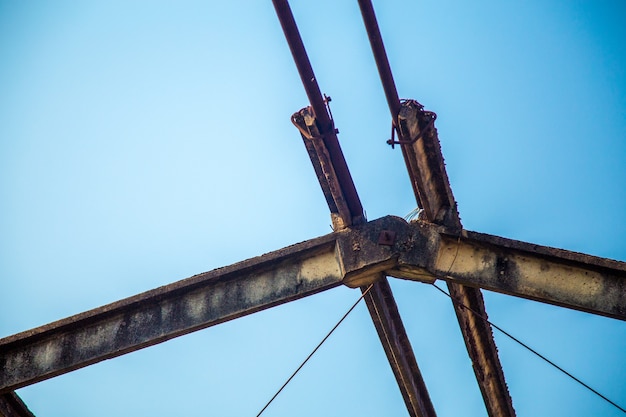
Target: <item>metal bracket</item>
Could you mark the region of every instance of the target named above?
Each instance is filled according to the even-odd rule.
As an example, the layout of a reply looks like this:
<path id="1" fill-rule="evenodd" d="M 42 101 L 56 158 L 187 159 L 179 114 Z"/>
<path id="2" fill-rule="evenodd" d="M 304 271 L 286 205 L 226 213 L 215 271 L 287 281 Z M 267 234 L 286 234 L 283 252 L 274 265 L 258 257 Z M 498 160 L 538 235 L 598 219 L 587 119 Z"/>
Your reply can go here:
<path id="1" fill-rule="evenodd" d="M 406 145 L 410 145 L 416 142 L 432 129 L 437 116 L 433 111 L 424 111 L 424 106 L 415 100 L 409 99 L 405 99 L 401 101 L 400 110 L 397 119 L 397 124 L 392 122 L 391 138 L 387 142 L 393 149 L 395 144 Z M 398 140 L 395 140 L 395 135 L 396 129 L 398 132 Z M 420 128 L 420 123 L 427 124 L 422 128 Z"/>

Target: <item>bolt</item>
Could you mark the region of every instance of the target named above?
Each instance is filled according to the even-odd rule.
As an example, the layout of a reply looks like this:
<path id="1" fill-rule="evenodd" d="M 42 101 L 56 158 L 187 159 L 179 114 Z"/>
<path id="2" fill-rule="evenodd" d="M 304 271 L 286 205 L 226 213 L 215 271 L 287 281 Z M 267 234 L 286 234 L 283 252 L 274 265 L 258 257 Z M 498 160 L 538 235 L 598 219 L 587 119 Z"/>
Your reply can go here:
<path id="1" fill-rule="evenodd" d="M 380 232 L 378 242 L 379 245 L 392 246 L 395 242 L 396 233 L 394 231 L 384 230 Z"/>

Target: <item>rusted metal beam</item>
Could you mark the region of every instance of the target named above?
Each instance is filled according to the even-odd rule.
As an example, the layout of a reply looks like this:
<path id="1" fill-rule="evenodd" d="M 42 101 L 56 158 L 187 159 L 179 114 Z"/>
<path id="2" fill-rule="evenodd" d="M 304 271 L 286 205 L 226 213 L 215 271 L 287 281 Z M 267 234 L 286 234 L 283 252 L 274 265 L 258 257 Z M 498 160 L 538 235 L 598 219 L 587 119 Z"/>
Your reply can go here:
<path id="1" fill-rule="evenodd" d="M 311 104 L 311 108 L 304 108 L 292 116 L 292 122 L 300 131 L 331 213 L 334 229 L 338 230 L 351 225 L 357 225 L 366 221 L 362 206 L 337 139 L 337 131 L 328 113 L 310 64 L 287 0 L 273 0 L 274 5 Z M 366 302 L 408 409 L 411 416 L 429 417 L 435 415 L 432 405 L 391 292 L 386 279 L 376 283 L 366 297 Z M 347 285 L 366 284 L 373 276 L 361 273 L 354 277 L 346 276 Z M 354 245 L 345 252 L 346 260 L 362 256 L 364 248 L 358 245 Z"/>
<path id="2" fill-rule="evenodd" d="M 229 266 L 201 274 L 74 316 L 0 340 L 0 393 L 7 393 L 12 390 L 107 359 L 122 355 L 176 337 L 341 285 L 345 270 L 335 255 L 338 238 L 350 236 L 345 233 L 328 235 Z"/>
<path id="3" fill-rule="evenodd" d="M 489 416 L 491 417 L 508 416 L 512 417 L 516 415 L 502 368 L 491 327 L 487 322 L 478 318 L 473 312 L 485 318 L 488 317 L 480 289 L 449 282 L 447 284 L 449 292 L 459 299 L 466 301 L 472 311 L 462 307 L 458 303 L 453 303 L 458 322 L 469 354 L 477 381 Z"/>
<path id="4" fill-rule="evenodd" d="M 453 302 L 454 309 L 462 332 L 467 350 L 472 361 L 472 365 L 489 417 L 516 416 L 505 379 L 491 327 L 484 319 L 488 318 L 481 290 L 475 288 L 448 282 L 447 284 L 450 295 L 459 302 Z"/>
<path id="5" fill-rule="evenodd" d="M 434 417 L 436 414 L 400 315 L 391 289 L 383 271 L 397 269 L 397 262 L 402 252 L 416 248 L 411 229 L 404 220 L 393 216 L 387 216 L 358 227 L 351 228 L 349 238 L 339 241 L 337 253 L 345 272 L 344 284 L 354 288 L 360 286 L 362 292 L 367 292 L 365 299 L 367 307 L 400 390 L 410 416 L 415 417 Z M 420 258 L 414 254 L 412 262 L 428 263 L 428 258 Z M 366 286 L 373 282 L 373 287 L 367 291 Z M 427 239 L 420 242 L 428 243 Z M 424 254 L 432 253 L 425 250 Z"/>
<path id="6" fill-rule="evenodd" d="M 28 408 L 25 404 L 17 394 L 13 392 L 9 392 L 4 394 L 0 395 L 0 417 L 34 417 L 34 415 Z"/>
<path id="7" fill-rule="evenodd" d="M 425 112 L 417 102 L 410 100 L 401 103 L 398 95 L 380 31 L 372 4 L 370 0 L 358 0 L 363 19 L 390 111 L 393 125 L 398 135 L 399 142 L 404 142 L 401 148 L 412 186 L 419 207 L 424 210 L 425 217 L 431 221 L 453 227 L 458 227 L 459 221 L 456 206 L 448 180 L 439 143 L 436 137 L 436 131 L 431 124 L 433 112 Z"/>
<path id="8" fill-rule="evenodd" d="M 345 196 L 344 200 L 348 210 L 349 214 L 340 213 L 346 217 L 342 221 L 344 227 L 364 222 L 365 218 L 362 206 L 337 138 L 337 131 L 327 109 L 325 100 L 322 95 L 292 13 L 291 9 L 287 0 L 273 0 L 273 4 L 293 57 L 311 106 L 312 121 L 315 126 L 315 132 L 312 136 L 322 141 L 329 158 L 330 165 L 336 176 L 336 184 L 342 185 L 341 194 Z"/>
<path id="9" fill-rule="evenodd" d="M 602 258 L 570 251 L 464 230 L 458 233 L 442 226 L 423 221 L 413 221 L 409 223 L 399 217 L 386 216 L 356 228 L 350 228 L 349 240 L 342 240 L 338 247 L 337 253 L 346 274 L 344 284 L 353 288 L 373 282 L 367 276 L 377 272 L 398 278 L 430 283 L 440 279 L 474 288 L 482 288 L 501 293 L 626 321 L 626 262 Z M 457 298 L 469 299 L 466 295 Z"/>
<path id="10" fill-rule="evenodd" d="M 291 119 L 300 132 L 329 208 L 331 215 L 333 230 L 340 230 L 353 224 L 358 224 L 365 221 L 364 213 L 356 214 L 349 207 L 361 207 L 361 203 L 356 192 L 352 197 L 353 201 L 344 193 L 344 189 L 355 188 L 353 184 L 343 184 L 350 178 L 341 181 L 332 162 L 332 159 L 323 139 L 323 135 L 319 132 L 315 117 L 308 106 L 294 114 Z"/>
<path id="11" fill-rule="evenodd" d="M 386 241 L 381 241 L 379 237 L 399 224 L 397 218 L 390 216 L 294 245 L 271 253 L 211 271 L 34 329 L 0 339 L 0 394 L 99 362 L 156 344 L 182 335 L 345 284 L 351 287 L 360 287 L 375 282 L 378 273 L 395 265 L 398 255 Z"/>
<path id="12" fill-rule="evenodd" d="M 398 134 L 400 141 L 408 143 L 401 145 L 410 177 L 418 204 L 423 210 L 425 218 L 434 223 L 444 225 L 457 231 L 462 228 L 455 201 L 450 188 L 436 128 L 432 124 L 428 129 L 424 130 L 432 121 L 432 117 L 413 101 L 404 102 L 398 117 Z M 469 310 L 452 303 L 455 312 L 483 399 L 489 416 L 516 416 L 499 358 L 491 327 L 487 322 L 479 319 Z M 482 317 L 487 317 L 483 297 L 478 288 L 469 287 L 453 282 L 447 282 L 448 290 L 455 298 L 464 300 L 472 310 L 478 312 Z"/>
<path id="13" fill-rule="evenodd" d="M 160 342 L 344 284 L 354 288 L 376 283 L 367 302 L 393 368 L 406 401 L 417 415 L 429 415 L 429 400 L 391 293 L 385 280 L 380 280 L 381 273 L 401 278 L 431 282 L 438 278 L 483 287 L 513 295 L 626 320 L 626 263 L 465 231 L 457 235 L 440 226 L 424 222 L 408 223 L 399 217 L 387 216 L 382 218 L 232 265 L 205 273 L 22 333 L 0 339 L 0 394 L 107 359 L 125 354 Z M 462 294 L 452 294 L 473 309 L 475 301 Z"/>
<path id="14" fill-rule="evenodd" d="M 413 417 L 432 417 L 436 415 L 399 313 L 390 287 L 386 278 L 382 275 L 365 296 L 365 301 L 399 387 L 409 413 Z M 327 152 L 321 141 L 315 139 L 315 127 L 308 135 L 304 128 L 311 130 L 311 123 L 306 122 L 308 115 L 307 108 L 294 115 L 292 119 L 301 132 L 330 209 L 335 228 L 341 228 L 341 221 L 344 216 L 335 216 L 346 211 L 346 198 L 341 192 L 342 187 L 334 173 L 334 169 L 327 156 Z M 345 259 L 354 259 L 355 254 L 361 259 L 373 242 L 377 242 L 379 250 L 381 237 L 385 233 L 382 228 L 368 229 L 369 238 L 360 242 L 369 242 L 369 245 L 352 245 L 344 255 Z M 372 279 L 372 275 L 359 273 L 358 278 L 353 276 L 345 278 L 347 285 L 354 286 L 358 281 L 363 285 Z M 383 243 L 391 244 L 394 239 L 390 237 Z M 391 264 L 378 262 L 379 268 Z M 361 291 L 366 292 L 366 286 L 361 286 Z"/>
<path id="15" fill-rule="evenodd" d="M 433 124 L 434 114 L 424 111 L 422 106 L 414 100 L 396 103 L 398 95 L 392 78 L 388 60 L 372 4 L 370 0 L 359 0 L 361 11 L 390 109 L 393 124 L 398 135 L 402 151 L 418 206 L 422 209 L 427 220 L 458 230 L 462 229 L 454 198 L 450 187 L 436 130 Z M 500 363 L 491 328 L 485 321 L 476 322 L 472 313 L 453 304 L 465 342 L 488 413 L 491 417 L 500 416 L 514 416 L 515 414 Z M 486 313 L 480 290 L 453 283 L 448 283 L 449 290 L 466 300 L 473 300 L 473 307 L 485 317 Z"/>
<path id="16" fill-rule="evenodd" d="M 436 414 L 418 365 L 411 345 L 405 330 L 390 287 L 387 279 L 383 274 L 367 293 L 365 297 L 365 301 L 395 377 L 397 381 L 410 416 L 415 417 L 434 417 Z M 363 292 L 367 291 L 362 287 Z"/>
<path id="17" fill-rule="evenodd" d="M 424 211 L 423 216 L 431 222 L 460 230 L 461 224 L 456 205 L 449 182 L 434 121 L 436 117 L 433 112 L 426 111 L 416 100 L 406 100 L 401 103 L 399 114 L 397 116 L 397 131 L 402 150 L 404 154 L 408 172 L 412 183 L 417 191 L 415 195 L 418 204 Z"/>
<path id="18" fill-rule="evenodd" d="M 464 231 L 460 237 L 442 234 L 440 247 L 431 272 L 447 280 L 525 298 L 622 320 L 626 320 L 626 263 L 559 249 L 537 245 L 480 233 Z"/>

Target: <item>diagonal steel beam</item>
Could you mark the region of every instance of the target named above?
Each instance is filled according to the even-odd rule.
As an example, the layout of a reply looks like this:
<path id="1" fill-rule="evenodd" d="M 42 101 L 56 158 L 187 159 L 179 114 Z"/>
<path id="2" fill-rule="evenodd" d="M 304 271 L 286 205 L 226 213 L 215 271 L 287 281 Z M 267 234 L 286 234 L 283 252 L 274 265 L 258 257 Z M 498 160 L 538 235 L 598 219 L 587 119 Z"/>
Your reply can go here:
<path id="1" fill-rule="evenodd" d="M 287 0 L 272 0 L 311 105 L 292 116 L 292 121 L 300 131 L 331 212 L 331 216 L 335 230 L 365 222 L 365 217 L 361 203 L 347 166 L 337 138 L 337 131 L 328 113 L 291 10 Z M 385 279 L 374 284 L 365 300 L 371 315 L 410 414 L 415 417 L 429 417 L 435 415 L 429 395 L 420 373 L 413 351 L 410 345 L 390 288 Z M 385 334 L 394 336 L 389 338 Z"/>
<path id="2" fill-rule="evenodd" d="M 409 145 L 402 145 L 402 149 L 412 162 L 406 165 L 413 183 L 423 184 L 416 196 L 419 205 L 421 201 L 426 219 L 432 222 L 444 225 L 458 231 L 462 229 L 461 223 L 446 173 L 436 129 L 433 125 L 426 133 L 418 129 L 415 137 L 406 137 L 401 133 L 400 140 L 413 142 Z M 489 416 L 516 416 L 505 379 L 490 325 L 459 304 L 453 303 L 456 315 Z M 486 318 L 487 314 L 480 289 L 463 285 L 453 282 L 447 282 L 449 292 L 456 299 L 460 300 L 473 311 Z M 416 114 L 416 125 L 422 128 L 429 118 L 420 109 Z"/>
<path id="3" fill-rule="evenodd" d="M 311 105 L 310 110 L 311 121 L 314 125 L 309 139 L 321 141 L 328 155 L 328 166 L 332 166 L 334 171 L 332 175 L 336 177 L 336 184 L 340 185 L 340 195 L 344 195 L 344 200 L 347 205 L 347 212 L 341 212 L 343 227 L 364 222 L 365 218 L 362 206 L 337 138 L 337 131 L 326 107 L 326 102 L 322 95 L 290 7 L 287 0 L 273 0 L 274 7 L 287 41 L 307 96 Z"/>
<path id="4" fill-rule="evenodd" d="M 361 11 L 390 110 L 393 123 L 400 140 L 402 151 L 418 206 L 423 209 L 426 219 L 458 230 L 462 227 L 448 180 L 438 138 L 433 123 L 433 115 L 425 112 L 417 102 L 409 102 L 403 107 L 400 103 L 388 60 L 372 4 L 370 0 L 358 0 Z M 486 322 L 479 320 L 470 312 L 453 303 L 457 317 L 474 370 L 488 413 L 491 417 L 500 416 L 514 416 L 515 414 L 500 363 L 491 328 Z M 479 289 L 467 287 L 453 283 L 448 283 L 449 291 L 469 304 L 473 309 L 486 317 L 484 302 Z"/>
<path id="5" fill-rule="evenodd" d="M 411 417 L 434 417 L 436 414 L 421 373 L 414 355 L 413 350 L 400 317 L 390 286 L 386 277 L 383 274 L 365 296 L 366 305 L 369 311 L 393 372 L 399 384 L 400 389 L 408 411 Z"/>

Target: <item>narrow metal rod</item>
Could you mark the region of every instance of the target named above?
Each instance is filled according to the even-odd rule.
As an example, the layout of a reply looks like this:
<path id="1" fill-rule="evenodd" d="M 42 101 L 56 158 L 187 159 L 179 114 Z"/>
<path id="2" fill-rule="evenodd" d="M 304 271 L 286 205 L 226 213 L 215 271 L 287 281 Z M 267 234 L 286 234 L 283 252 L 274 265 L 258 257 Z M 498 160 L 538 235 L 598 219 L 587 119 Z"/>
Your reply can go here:
<path id="1" fill-rule="evenodd" d="M 400 102 L 396 87 L 380 31 L 372 4 L 370 0 L 358 0 L 361 12 L 375 60 L 383 86 L 385 94 L 394 124 L 400 108 Z"/>
<path id="2" fill-rule="evenodd" d="M 516 416 L 504 377 L 490 326 L 484 322 L 476 320 L 473 314 L 453 304 L 476 376 L 489 416 Z M 455 207 L 438 141 L 434 135 L 433 140 L 428 147 L 423 143 L 416 143 L 411 146 L 401 146 L 402 152 L 419 208 L 426 208 L 427 219 L 432 222 L 438 222 L 437 216 L 440 208 L 454 209 L 450 220 L 438 219 L 451 227 L 461 229 L 461 223 Z M 381 35 L 376 19 L 371 0 L 358 0 L 361 11 L 390 110 L 394 125 L 400 109 L 400 103 Z M 451 294 L 470 302 L 475 309 L 486 316 L 483 298 L 479 289 L 468 287 L 454 283 L 447 283 Z M 419 186 L 424 180 L 434 178 L 440 186 L 428 189 Z"/>
<path id="3" fill-rule="evenodd" d="M 395 127 L 397 123 L 397 119 L 400 109 L 400 101 L 384 45 L 371 0 L 358 0 L 359 5 L 377 67 L 391 115 L 392 122 Z M 409 172 L 411 179 L 411 183 L 416 199 L 419 208 L 425 208 L 426 205 L 420 196 L 420 191 L 418 185 L 419 176 L 415 175 L 411 167 L 416 159 L 414 154 L 409 147 L 401 146 L 402 155 Z"/>
<path id="4" fill-rule="evenodd" d="M 328 151 L 339 182 L 343 191 L 347 204 L 353 218 L 361 222 L 365 221 L 362 205 L 340 146 L 334 126 L 328 113 L 318 84 L 289 4 L 287 0 L 273 0 L 273 4 L 284 33 L 317 122 L 322 137 Z"/>
<path id="5" fill-rule="evenodd" d="M 298 71 L 306 93 L 312 108 L 319 123 L 323 125 L 319 128 L 326 130 L 330 125 L 330 119 L 326 111 L 322 95 L 301 37 L 289 4 L 287 0 L 273 0 L 273 3 Z"/>

